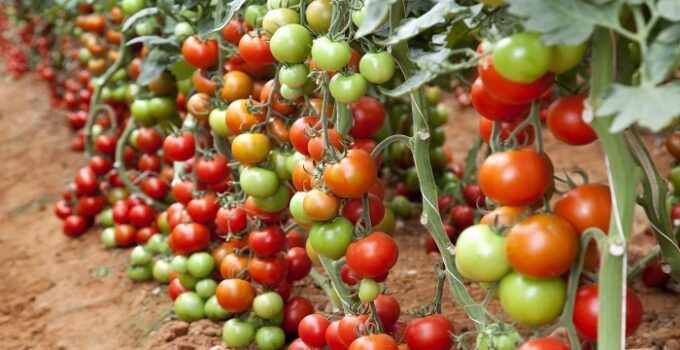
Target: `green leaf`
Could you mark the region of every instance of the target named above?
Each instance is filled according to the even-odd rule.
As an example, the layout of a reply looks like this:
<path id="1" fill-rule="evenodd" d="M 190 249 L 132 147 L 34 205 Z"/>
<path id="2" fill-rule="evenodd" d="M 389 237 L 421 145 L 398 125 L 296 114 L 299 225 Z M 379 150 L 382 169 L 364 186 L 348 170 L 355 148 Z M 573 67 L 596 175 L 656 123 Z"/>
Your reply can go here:
<path id="1" fill-rule="evenodd" d="M 427 12 L 421 16 L 416 18 L 410 18 L 404 21 L 400 26 L 396 28 L 393 35 L 385 41 L 380 44 L 385 45 L 393 45 L 407 39 L 414 37 L 424 31 L 436 25 L 442 24 L 452 20 L 453 15 L 460 14 L 464 12 L 469 12 L 469 8 L 458 6 L 454 0 L 441 0 Z"/>
<path id="2" fill-rule="evenodd" d="M 146 86 L 177 60 L 177 55 L 171 55 L 159 49 L 152 49 L 145 58 L 142 64 L 140 73 L 137 82 L 139 85 Z"/>
<path id="3" fill-rule="evenodd" d="M 680 21 L 680 1 L 676 0 L 659 0 L 657 4 L 657 9 L 661 16 L 669 20 L 674 21 Z"/>
<path id="4" fill-rule="evenodd" d="M 673 43 L 666 43 L 654 42 L 649 48 L 643 60 L 643 63 L 647 74 L 646 78 L 651 85 L 655 85 L 666 79 L 678 66 L 680 55 L 680 43 L 676 41 Z"/>
<path id="5" fill-rule="evenodd" d="M 218 25 L 206 32 L 205 33 L 201 32 L 201 35 L 207 34 L 219 31 L 225 27 L 231 20 L 234 15 L 244 4 L 247 0 L 230 0 L 226 5 L 224 9 L 226 12 L 224 16 Z"/>
<path id="6" fill-rule="evenodd" d="M 677 23 L 666 28 L 660 32 L 656 38 L 656 41 L 662 43 L 672 43 L 680 41 L 680 23 Z"/>
<path id="7" fill-rule="evenodd" d="M 171 66 L 171 70 L 177 81 L 182 80 L 190 78 L 195 70 L 195 69 L 184 60 L 180 60 L 175 63 Z"/>
<path id="8" fill-rule="evenodd" d="M 394 97 L 398 97 L 406 94 L 416 90 L 425 84 L 434 79 L 438 75 L 437 72 L 426 70 L 420 70 L 415 74 L 413 75 L 400 85 L 393 89 L 389 90 L 379 87 L 379 90 L 384 94 L 388 96 Z"/>
<path id="9" fill-rule="evenodd" d="M 130 40 L 125 44 L 128 46 L 138 43 L 142 43 L 150 45 L 172 45 L 178 47 L 177 40 L 174 36 L 168 37 L 163 37 L 152 35 L 146 36 L 140 36 Z"/>
<path id="10" fill-rule="evenodd" d="M 364 21 L 358 29 L 355 35 L 355 38 L 359 38 L 372 33 L 379 29 L 383 24 L 389 10 L 390 6 L 396 2 L 396 0 L 365 0 L 366 13 Z"/>
<path id="11" fill-rule="evenodd" d="M 544 42 L 549 45 L 560 44 L 568 44 L 573 45 L 581 43 L 591 36 L 596 26 L 613 27 L 619 26 L 619 13 L 622 6 L 621 1 L 617 1 L 596 5 L 580 0 L 506 0 L 510 5 L 509 12 L 523 19 L 524 27 L 528 30 L 542 33 Z"/>
<path id="12" fill-rule="evenodd" d="M 611 133 L 620 132 L 629 126 L 636 123 L 641 126 L 657 131 L 669 124 L 674 118 L 680 114 L 680 81 L 676 81 L 660 86 L 643 85 L 639 86 L 627 86 L 615 84 L 610 88 L 597 112 L 597 117 L 614 116 L 614 120 L 610 128 Z"/>
<path id="13" fill-rule="evenodd" d="M 158 14 L 160 12 L 158 8 L 154 7 L 150 7 L 142 10 L 129 17 L 124 23 L 122 27 L 121 31 L 126 31 L 132 27 L 137 21 L 145 17 L 146 17 Z"/>

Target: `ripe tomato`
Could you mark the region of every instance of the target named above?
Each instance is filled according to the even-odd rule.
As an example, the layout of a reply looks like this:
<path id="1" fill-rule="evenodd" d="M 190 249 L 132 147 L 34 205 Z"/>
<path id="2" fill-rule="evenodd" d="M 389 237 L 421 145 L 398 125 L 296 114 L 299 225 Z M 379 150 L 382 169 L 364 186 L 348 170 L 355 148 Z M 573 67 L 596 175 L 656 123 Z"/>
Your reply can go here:
<path id="1" fill-rule="evenodd" d="M 212 158 L 200 157 L 195 163 L 197 179 L 202 183 L 207 184 L 214 184 L 219 183 L 226 179 L 230 172 L 228 165 L 228 159 L 222 155 L 217 155 Z"/>
<path id="2" fill-rule="evenodd" d="M 180 295 L 184 293 L 189 291 L 182 285 L 179 279 L 180 278 L 176 278 L 171 280 L 168 286 L 168 293 L 170 297 L 173 301 Z"/>
<path id="3" fill-rule="evenodd" d="M 276 92 L 272 98 L 272 102 L 271 107 L 277 112 L 283 115 L 290 115 L 294 113 L 297 109 L 295 105 L 294 101 L 290 101 L 282 98 L 279 92 Z M 255 96 L 259 96 L 260 101 L 264 102 L 269 101 L 270 95 L 273 89 L 274 84 L 274 80 L 272 78 L 263 86 L 259 94 L 254 94 Z M 287 141 L 279 136 L 278 136 L 282 141 Z"/>
<path id="4" fill-rule="evenodd" d="M 173 185 L 172 189 L 172 193 L 173 197 L 176 201 L 185 205 L 189 203 L 193 198 L 193 184 L 191 180 L 186 180 L 177 182 Z"/>
<path id="5" fill-rule="evenodd" d="M 201 41 L 196 34 L 185 39 L 182 45 L 182 54 L 185 60 L 194 67 L 201 69 L 207 69 L 215 66 L 218 62 L 218 44 L 216 40 Z"/>
<path id="6" fill-rule="evenodd" d="M 267 35 L 258 35 L 252 32 L 242 36 L 238 44 L 239 54 L 244 61 L 251 64 L 262 66 L 270 65 L 274 62 L 274 58 L 270 49 L 270 43 Z"/>
<path id="7" fill-rule="evenodd" d="M 241 38 L 248 32 L 252 30 L 252 27 L 244 21 L 236 18 L 233 18 L 221 31 L 223 37 L 229 42 L 235 45 L 238 45 Z"/>
<path id="8" fill-rule="evenodd" d="M 360 337 L 353 341 L 349 347 L 349 350 L 398 350 L 398 345 L 395 340 L 386 334 L 375 334 L 373 335 L 367 335 Z"/>
<path id="9" fill-rule="evenodd" d="M 392 237 L 382 232 L 373 232 L 365 237 L 349 245 L 346 252 L 347 266 L 360 278 L 373 278 L 387 273 L 396 264 L 398 257 L 398 248 Z"/>
<path id="10" fill-rule="evenodd" d="M 215 221 L 216 215 L 219 208 L 219 204 L 213 194 L 208 194 L 200 198 L 195 198 L 190 201 L 189 202 L 186 208 L 187 212 L 191 218 L 193 222 L 202 224 L 207 225 Z"/>
<path id="11" fill-rule="evenodd" d="M 552 183 L 550 166 L 544 157 L 533 150 L 524 148 L 520 150 L 497 152 L 488 157 L 482 164 L 479 171 L 479 183 L 484 193 L 495 202 L 502 205 L 519 206 L 525 206 L 539 201 L 550 187 Z"/>
<path id="12" fill-rule="evenodd" d="M 376 98 L 368 96 L 363 96 L 356 102 L 351 104 L 351 113 L 353 120 L 353 125 L 348 134 L 356 138 L 368 138 L 377 132 L 382 126 L 385 120 L 385 110 L 383 104 Z"/>
<path id="13" fill-rule="evenodd" d="M 538 280 L 523 276 L 516 272 L 512 272 L 501 280 L 499 287 L 499 298 L 503 309 L 505 313 L 520 324 L 529 327 L 534 327 L 546 324 L 558 317 L 562 311 L 563 306 L 566 299 L 566 284 L 563 279 L 559 277 L 555 278 Z M 537 309 L 535 305 L 542 305 Z"/>
<path id="14" fill-rule="evenodd" d="M 465 229 L 470 226 L 474 223 L 474 209 L 468 205 L 464 204 L 458 204 L 451 208 L 450 214 L 452 219 L 453 223 L 457 229 L 461 230 Z"/>
<path id="15" fill-rule="evenodd" d="M 246 311 L 250 309 L 255 295 L 255 290 L 251 283 L 242 279 L 233 278 L 221 281 L 218 285 L 215 292 L 218 302 L 223 309 L 231 312 L 238 313 Z"/>
<path id="16" fill-rule="evenodd" d="M 79 215 L 68 215 L 64 220 L 62 229 L 65 234 L 72 237 L 80 236 L 82 234 L 88 229 L 90 225 L 87 220 L 83 217 Z"/>
<path id="17" fill-rule="evenodd" d="M 152 154 L 143 153 L 139 158 L 137 164 L 138 169 L 143 172 L 159 172 L 161 169 L 161 160 L 159 156 Z"/>
<path id="18" fill-rule="evenodd" d="M 347 348 L 342 342 L 339 335 L 339 319 L 331 322 L 329 326 L 326 328 L 325 337 L 327 347 L 331 350 L 347 350 Z"/>
<path id="19" fill-rule="evenodd" d="M 320 134 L 312 138 L 308 143 L 308 153 L 310 157 L 317 161 L 322 161 L 326 153 L 326 148 L 324 145 L 324 136 Z M 329 145 L 336 150 L 334 154 L 341 154 L 345 147 L 343 143 L 343 138 L 340 133 L 333 129 L 328 130 Z"/>
<path id="20" fill-rule="evenodd" d="M 247 216 L 246 211 L 239 207 L 233 208 L 226 208 L 222 207 L 217 211 L 215 222 L 217 226 L 222 232 L 227 233 L 238 233 L 242 231 L 246 228 L 247 224 Z"/>
<path id="21" fill-rule="evenodd" d="M 497 99 L 490 93 L 486 89 L 484 84 L 480 78 L 477 78 L 473 84 L 470 92 L 472 104 L 477 112 L 484 117 L 493 121 L 506 122 L 511 121 L 521 114 L 527 111 L 529 107 L 529 103 L 515 104 L 511 104 L 505 103 Z"/>
<path id="22" fill-rule="evenodd" d="M 226 73 L 223 77 L 223 85 L 220 91 L 220 99 L 230 102 L 240 99 L 246 99 L 251 96 L 253 89 L 253 82 L 249 75 L 240 71 L 232 71 Z"/>
<path id="23" fill-rule="evenodd" d="M 238 135 L 251 129 L 256 124 L 264 121 L 265 116 L 261 111 L 254 113 L 249 110 L 249 105 L 258 103 L 256 100 L 239 99 L 230 103 L 226 111 L 226 120 L 227 126 L 232 135 Z"/>
<path id="24" fill-rule="evenodd" d="M 295 296 L 289 300 L 284 307 L 283 316 L 283 320 L 280 327 L 285 331 L 286 334 L 293 335 L 297 334 L 299 324 L 304 317 L 314 313 L 314 309 L 310 301 L 303 297 L 299 296 Z"/>
<path id="25" fill-rule="evenodd" d="M 108 159 L 99 155 L 95 155 L 90 159 L 89 164 L 90 169 L 96 174 L 94 175 L 100 176 L 104 175 L 113 167 L 113 163 Z"/>
<path id="26" fill-rule="evenodd" d="M 499 280 L 510 272 L 511 268 L 503 250 L 506 239 L 502 236 L 494 233 L 488 225 L 479 224 L 471 226 L 464 230 L 459 236 L 457 242 L 457 253 L 455 256 L 455 264 L 460 273 L 463 277 L 476 282 L 494 282 Z"/>
<path id="27" fill-rule="evenodd" d="M 358 315 L 348 314 L 343 317 L 339 322 L 338 327 L 338 331 L 339 337 L 342 343 L 345 347 L 349 347 L 352 342 L 358 338 L 360 334 L 364 334 L 365 323 L 368 318 L 368 314 Z"/>
<path id="28" fill-rule="evenodd" d="M 164 199 L 168 191 L 168 185 L 162 180 L 157 177 L 149 177 L 141 181 L 140 186 L 141 190 L 150 197 L 154 199 L 159 201 Z"/>
<path id="29" fill-rule="evenodd" d="M 125 224 L 123 225 L 118 225 L 114 228 L 115 236 L 115 240 L 118 247 L 128 247 L 132 246 L 135 242 L 136 229 L 130 225 Z"/>
<path id="30" fill-rule="evenodd" d="M 248 270 L 253 281 L 267 287 L 273 286 L 285 279 L 287 271 L 288 264 L 283 254 L 281 253 L 268 258 L 253 257 L 249 262 Z"/>
<path id="31" fill-rule="evenodd" d="M 671 155 L 677 160 L 680 159 L 680 131 L 675 131 L 667 137 L 665 143 L 666 148 Z"/>
<path id="32" fill-rule="evenodd" d="M 153 210 L 150 206 L 143 204 L 139 204 L 131 207 L 128 212 L 128 218 L 130 223 L 137 228 L 145 227 L 150 225 L 155 219 Z"/>
<path id="33" fill-rule="evenodd" d="M 670 278 L 670 274 L 663 270 L 661 258 L 657 257 L 648 264 L 643 271 L 642 280 L 645 285 L 650 288 L 656 288 L 661 286 L 665 284 Z"/>
<path id="34" fill-rule="evenodd" d="M 397 322 L 400 315 L 400 307 L 397 301 L 394 297 L 384 294 L 380 294 L 374 301 L 377 313 L 379 318 L 384 326 L 388 328 L 392 326 Z"/>
<path id="35" fill-rule="evenodd" d="M 176 254 L 185 255 L 189 255 L 189 254 L 207 249 L 210 241 L 210 235 L 207 228 L 205 226 L 198 223 L 180 223 L 172 229 L 168 243 Z"/>
<path id="36" fill-rule="evenodd" d="M 361 196 L 370 190 L 377 178 L 377 167 L 374 160 L 370 156 L 370 155 L 362 150 L 349 150 L 346 154 L 345 158 L 334 164 L 329 165 L 324 169 L 323 176 L 326 185 L 335 195 L 345 198 L 355 198 Z"/>
<path id="37" fill-rule="evenodd" d="M 533 32 L 521 32 L 502 39 L 496 43 L 493 52 L 494 64 L 499 73 L 505 78 L 515 82 L 524 83 L 529 83 L 534 82 L 543 76 L 547 72 L 551 65 L 553 53 L 552 48 L 544 45 L 541 41 L 541 34 Z"/>
<path id="38" fill-rule="evenodd" d="M 512 226 L 527 212 L 527 208 L 523 207 L 517 207 L 503 206 L 497 208 L 490 212 L 486 214 L 481 218 L 480 223 L 481 224 L 492 226 L 500 225 L 505 226 Z"/>
<path id="39" fill-rule="evenodd" d="M 498 100 L 510 104 L 518 104 L 527 103 L 542 96 L 553 84 L 554 78 L 554 74 L 546 74 L 532 83 L 520 83 L 504 78 L 494 67 L 492 55 L 488 55 L 479 60 L 478 69 L 479 76 L 484 84 L 485 90 L 487 91 Z"/>
<path id="40" fill-rule="evenodd" d="M 193 157 L 195 149 L 195 141 L 194 136 L 190 133 L 184 133 L 176 135 L 171 134 L 166 137 L 163 143 L 163 147 L 164 155 L 169 159 L 173 161 L 184 161 Z"/>
<path id="41" fill-rule="evenodd" d="M 249 261 L 247 257 L 242 257 L 232 253 L 225 256 L 222 260 L 219 267 L 220 271 L 220 275 L 225 279 L 242 277 L 247 270 Z"/>
<path id="42" fill-rule="evenodd" d="M 598 284 L 592 284 L 579 287 L 577 293 L 574 306 L 573 322 L 579 336 L 589 341 L 597 341 L 598 335 L 598 321 L 599 307 Z M 626 292 L 625 332 L 627 337 L 635 332 L 639 326 L 642 320 L 642 312 L 643 314 L 642 304 L 636 294 L 632 289 L 628 288 Z"/>
<path id="43" fill-rule="evenodd" d="M 307 276 L 310 271 L 312 267 L 312 262 L 307 254 L 306 250 L 302 247 L 293 247 L 288 249 L 285 256 L 288 263 L 288 269 L 287 280 L 293 282 L 301 279 Z"/>
<path id="44" fill-rule="evenodd" d="M 454 331 L 453 326 L 449 320 L 442 315 L 436 314 L 414 319 L 407 324 L 405 331 L 405 340 L 410 350 L 449 350 L 453 345 L 453 340 L 450 335 Z"/>
<path id="45" fill-rule="evenodd" d="M 360 220 L 363 212 L 363 198 L 354 198 L 346 201 L 342 208 L 342 216 L 346 218 L 355 224 Z M 378 225 L 385 215 L 385 208 L 381 199 L 372 193 L 368 193 L 368 206 L 370 221 L 372 226 Z"/>
<path id="46" fill-rule="evenodd" d="M 331 193 L 327 193 L 318 189 L 313 189 L 305 194 L 303 201 L 303 209 L 306 215 L 310 218 L 317 221 L 324 221 L 329 220 L 337 216 L 340 206 L 340 199 L 336 197 Z"/>
<path id="47" fill-rule="evenodd" d="M 296 120 L 291 126 L 289 131 L 290 141 L 294 148 L 299 152 L 305 155 L 310 155 L 308 145 L 311 139 L 314 137 L 315 131 L 320 131 L 322 127 L 316 118 L 312 117 L 304 117 Z"/>
<path id="48" fill-rule="evenodd" d="M 544 337 L 546 338 L 541 338 L 533 339 L 523 344 L 518 350 L 570 350 L 569 346 L 568 346 L 561 341 L 553 338 Z"/>
<path id="49" fill-rule="evenodd" d="M 550 278 L 559 276 L 569 270 L 579 251 L 579 235 L 568 222 L 556 215 L 544 214 L 536 214 L 515 224 L 508 232 L 505 243 L 505 253 L 508 260 L 513 269 L 527 276 L 535 278 Z"/>
<path id="50" fill-rule="evenodd" d="M 535 139 L 534 127 L 532 125 L 528 125 L 516 134 L 516 141 L 518 145 L 532 145 Z M 512 133 L 523 120 L 519 118 L 508 122 L 500 122 L 499 141 L 507 141 Z M 493 121 L 483 117 L 479 117 L 479 132 L 480 136 L 485 143 L 489 145 L 491 137 L 493 125 Z"/>
<path id="51" fill-rule="evenodd" d="M 281 251 L 285 246 L 286 241 L 285 234 L 279 226 L 268 226 L 264 228 L 251 231 L 248 236 L 248 243 L 252 252 L 261 257 L 269 257 L 274 255 Z"/>
<path id="52" fill-rule="evenodd" d="M 320 314 L 311 314 L 304 317 L 300 322 L 298 326 L 298 333 L 301 340 L 307 345 L 317 347 L 324 347 L 326 344 L 326 340 L 325 336 L 327 328 L 330 326 L 330 321 Z"/>
<path id="53" fill-rule="evenodd" d="M 571 223 L 579 233 L 583 233 L 587 228 L 594 227 L 598 228 L 605 232 L 608 232 L 611 213 L 611 194 L 608 187 L 600 184 L 587 184 L 576 187 L 565 194 L 555 203 L 554 213 Z"/>
<path id="54" fill-rule="evenodd" d="M 76 186 L 76 193 L 79 195 L 91 195 L 96 194 L 99 190 L 99 184 L 97 180 L 96 174 L 89 167 L 85 167 L 78 170 L 74 179 L 74 182 Z"/>
<path id="55" fill-rule="evenodd" d="M 597 139 L 597 135 L 590 125 L 583 120 L 584 102 L 587 96 L 565 96 L 553 102 L 548 109 L 547 124 L 552 134 L 559 140 L 570 145 L 585 145 L 593 142 Z"/>

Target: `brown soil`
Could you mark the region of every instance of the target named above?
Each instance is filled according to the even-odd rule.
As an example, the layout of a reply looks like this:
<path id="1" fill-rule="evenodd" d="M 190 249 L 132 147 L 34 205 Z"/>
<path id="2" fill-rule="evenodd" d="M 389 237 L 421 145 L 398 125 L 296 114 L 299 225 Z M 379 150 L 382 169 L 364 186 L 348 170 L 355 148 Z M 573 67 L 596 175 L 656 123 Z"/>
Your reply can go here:
<path id="1" fill-rule="evenodd" d="M 0 254 L 5 265 L 0 271 L 0 349 L 224 349 L 220 337 L 221 325 L 206 320 L 190 324 L 171 320 L 172 314 L 166 288 L 153 283 L 134 284 L 125 275 L 128 251 L 106 251 L 99 242 L 99 232 L 95 228 L 79 239 L 70 239 L 61 234 L 60 221 L 52 214 L 52 205 L 58 197 L 63 185 L 83 163 L 82 155 L 69 151 L 70 132 L 66 127 L 64 113 L 50 107 L 44 86 L 35 77 L 29 76 L 17 82 L 0 82 L 0 94 L 5 102 L 0 105 L 0 151 L 6 158 L 0 166 L 0 219 L 3 223 L 0 233 Z M 438 259 L 436 255 L 425 255 L 422 242 L 426 231 L 414 220 L 400 226 L 398 237 L 401 259 L 388 280 L 389 291 L 399 299 L 403 310 L 410 310 L 434 295 L 432 266 Z M 644 322 L 636 334 L 629 339 L 629 348 L 680 350 L 680 315 L 676 310 L 680 304 L 678 296 L 668 291 L 647 289 L 636 282 L 633 286 L 641 295 L 645 309 Z M 587 170 L 595 181 L 606 180 L 602 153 L 598 146 L 570 148 L 549 140 L 546 146 L 559 170 L 578 166 Z M 472 113 L 455 108 L 455 113 L 448 128 L 448 146 L 461 161 L 476 130 L 476 119 Z M 654 240 L 644 233 L 644 221 L 639 217 L 631 256 L 638 257 L 648 250 Z M 470 328 L 470 322 L 447 296 L 444 305 L 445 312 L 455 324 L 457 334 Z M 320 290 L 306 280 L 294 292 L 310 297 L 317 307 L 325 308 Z M 658 147 L 653 147 L 660 167 L 665 170 L 670 161 Z M 476 287 L 471 287 L 476 298 L 482 294 Z M 650 136 L 647 140 L 651 146 L 659 141 Z"/>

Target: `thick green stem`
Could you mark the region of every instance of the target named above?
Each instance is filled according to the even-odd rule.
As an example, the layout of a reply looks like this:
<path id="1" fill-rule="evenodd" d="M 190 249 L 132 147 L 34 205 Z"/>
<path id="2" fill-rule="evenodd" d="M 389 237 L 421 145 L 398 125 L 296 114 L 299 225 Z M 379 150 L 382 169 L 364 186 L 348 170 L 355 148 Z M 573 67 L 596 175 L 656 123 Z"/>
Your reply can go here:
<path id="1" fill-rule="evenodd" d="M 130 49 L 126 45 L 128 38 L 127 34 L 123 33 L 117 57 L 113 64 L 109 68 L 101 77 L 94 87 L 94 90 L 90 102 L 90 108 L 84 129 L 85 147 L 85 153 L 88 160 L 93 154 L 92 126 L 94 126 L 95 120 L 97 115 L 100 110 L 99 105 L 101 102 L 102 88 L 106 86 L 113 75 L 121 68 L 129 53 Z M 115 118 L 114 114 L 111 118 Z"/>
<path id="2" fill-rule="evenodd" d="M 625 314 L 626 272 L 627 245 L 631 234 L 637 184 L 636 173 L 629 168 L 634 161 L 628 151 L 626 143 L 622 134 L 613 134 L 608 131 L 613 118 L 607 116 L 596 116 L 592 123 L 604 150 L 612 198 L 612 215 L 607 239 L 601 250 L 601 263 L 599 275 L 599 289 L 598 348 L 610 350 L 624 349 L 625 337 Z M 595 33 L 592 58 L 592 75 L 590 99 L 592 110 L 596 111 L 606 90 L 612 81 L 616 65 L 614 59 L 615 43 L 610 32 L 606 29 L 598 28 Z"/>
<path id="3" fill-rule="evenodd" d="M 337 295 L 335 292 L 329 279 L 320 274 L 314 267 L 310 271 L 309 275 L 312 279 L 319 287 L 323 289 L 329 299 L 331 306 L 332 311 L 335 312 L 338 310 L 338 306 L 335 300 L 337 299 Z"/>
<path id="4" fill-rule="evenodd" d="M 466 289 L 462 279 L 454 264 L 454 256 L 455 248 L 446 234 L 438 208 L 437 201 L 437 191 L 429 155 L 429 145 L 430 135 L 425 110 L 424 88 L 420 88 L 410 94 L 413 117 L 414 136 L 412 140 L 412 146 L 415 164 L 421 190 L 423 207 L 421 221 L 429 230 L 441 253 L 450 287 L 457 303 L 463 307 L 475 324 L 478 329 L 482 329 L 487 323 L 486 313 L 483 307 L 475 302 Z M 416 68 L 409 57 L 409 48 L 405 41 L 392 46 L 392 52 L 406 80 L 415 73 Z M 404 3 L 396 2 L 391 8 L 391 26 L 395 29 L 404 17 Z"/>
<path id="5" fill-rule="evenodd" d="M 323 256 L 319 256 L 321 264 L 328 273 L 331 284 L 338 296 L 340 300 L 343 310 L 344 314 L 350 313 L 350 310 L 353 303 L 350 296 L 351 292 L 342 280 L 340 276 L 339 271 L 336 267 L 336 263 L 332 260 Z"/>

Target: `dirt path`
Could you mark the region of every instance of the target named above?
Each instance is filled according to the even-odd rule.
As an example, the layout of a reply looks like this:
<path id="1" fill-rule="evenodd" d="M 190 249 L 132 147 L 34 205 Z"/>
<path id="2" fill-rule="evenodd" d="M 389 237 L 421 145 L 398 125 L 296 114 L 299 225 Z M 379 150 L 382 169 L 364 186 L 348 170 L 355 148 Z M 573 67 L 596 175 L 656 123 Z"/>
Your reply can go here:
<path id="1" fill-rule="evenodd" d="M 4 267 L 0 273 L 0 349 L 194 349 L 223 348 L 219 339 L 220 325 L 209 321 L 202 321 L 189 325 L 179 321 L 165 322 L 170 316 L 171 304 L 164 288 L 151 283 L 133 284 L 125 275 L 128 251 L 105 251 L 99 242 L 99 231 L 95 229 L 78 239 L 70 239 L 60 234 L 60 223 L 51 212 L 53 204 L 60 194 L 63 184 L 84 162 L 81 154 L 70 152 L 68 141 L 70 137 L 63 112 L 51 108 L 43 85 L 35 77 L 29 76 L 17 82 L 0 81 L 0 94 L 4 100 L 0 106 L 0 152 L 5 158 L 0 166 L 0 218 L 3 223 L 0 233 L 0 254 Z M 425 255 L 421 244 L 425 230 L 416 222 L 409 222 L 400 229 L 398 236 L 401 258 L 388 283 L 389 290 L 401 301 L 404 312 L 418 306 L 413 302 L 434 295 L 433 284 L 420 282 L 433 279 L 432 265 L 438 257 Z M 630 339 L 631 348 L 680 350 L 680 315 L 676 312 L 680 298 L 670 293 L 646 290 L 637 283 L 634 287 L 641 292 L 646 310 L 645 322 L 636 335 Z M 576 149 L 559 146 L 548 140 L 546 148 L 559 168 L 570 168 L 578 164 L 593 174 L 594 180 L 605 180 L 601 153 L 596 146 Z M 449 145 L 459 159 L 463 158 L 476 126 L 472 113 L 457 113 L 448 129 Z M 447 298 L 444 308 L 460 333 L 471 326 L 460 311 Z M 635 240 L 634 254 L 640 255 L 649 248 L 650 238 L 640 233 Z M 319 290 L 306 283 L 295 291 L 319 301 Z M 659 163 L 668 165 L 668 159 L 662 158 Z"/>

